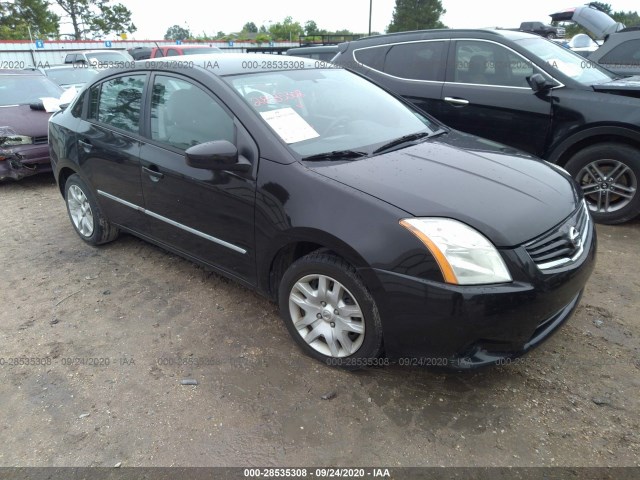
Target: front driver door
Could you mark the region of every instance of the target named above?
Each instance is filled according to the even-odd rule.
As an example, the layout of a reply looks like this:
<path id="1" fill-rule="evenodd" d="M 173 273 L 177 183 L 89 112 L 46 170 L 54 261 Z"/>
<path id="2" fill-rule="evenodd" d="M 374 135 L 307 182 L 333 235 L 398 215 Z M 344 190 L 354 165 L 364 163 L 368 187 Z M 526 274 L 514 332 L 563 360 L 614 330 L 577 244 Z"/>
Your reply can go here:
<path id="1" fill-rule="evenodd" d="M 227 140 L 238 146 L 241 154 L 255 166 L 257 159 L 257 147 L 247 149 L 248 136 L 239 123 L 211 92 L 183 77 L 156 74 L 152 80 L 148 140 L 141 148 L 141 176 L 148 226 L 145 230 L 156 240 L 250 283 L 255 282 L 254 240 L 255 168 L 245 173 L 199 169 L 188 166 L 183 152 L 193 145 L 216 140 Z"/>
<path id="2" fill-rule="evenodd" d="M 531 62 L 514 51 L 493 41 L 475 40 L 457 40 L 451 49 L 447 78 L 442 91 L 443 100 L 438 118 L 451 127 L 514 147 L 539 156 L 544 153 L 551 124 L 551 96 L 546 94 L 535 94 L 527 83 L 527 79 L 533 72 L 547 75 L 535 67 Z"/>

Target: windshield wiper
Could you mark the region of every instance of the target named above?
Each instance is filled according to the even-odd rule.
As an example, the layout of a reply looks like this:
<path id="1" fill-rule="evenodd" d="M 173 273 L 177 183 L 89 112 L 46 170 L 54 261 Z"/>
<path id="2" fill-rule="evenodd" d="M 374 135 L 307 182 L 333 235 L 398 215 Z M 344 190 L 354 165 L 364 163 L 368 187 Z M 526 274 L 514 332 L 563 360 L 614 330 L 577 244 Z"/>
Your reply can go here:
<path id="1" fill-rule="evenodd" d="M 391 141 L 375 150 L 372 154 L 377 154 L 385 152 L 405 143 L 415 141 L 431 135 L 433 134 L 430 132 L 416 132 L 418 133 L 409 134 L 398 138 Z"/>
<path id="2" fill-rule="evenodd" d="M 338 151 L 327 152 L 309 156 L 301 158 L 302 160 L 309 161 L 320 161 L 325 160 L 329 161 L 336 160 L 345 160 L 359 158 L 367 155 L 367 153 L 358 151 L 350 150 L 336 150 Z"/>

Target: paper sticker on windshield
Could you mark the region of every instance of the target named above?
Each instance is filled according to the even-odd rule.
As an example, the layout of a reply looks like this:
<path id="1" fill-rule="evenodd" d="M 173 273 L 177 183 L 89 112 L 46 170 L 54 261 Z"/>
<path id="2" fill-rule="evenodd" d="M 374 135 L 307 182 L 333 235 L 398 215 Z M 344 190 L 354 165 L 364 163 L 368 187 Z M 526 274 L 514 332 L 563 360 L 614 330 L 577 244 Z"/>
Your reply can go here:
<path id="1" fill-rule="evenodd" d="M 260 112 L 260 114 L 265 120 L 287 144 L 291 144 L 318 137 L 319 135 L 296 111 L 289 107 L 265 112 Z"/>

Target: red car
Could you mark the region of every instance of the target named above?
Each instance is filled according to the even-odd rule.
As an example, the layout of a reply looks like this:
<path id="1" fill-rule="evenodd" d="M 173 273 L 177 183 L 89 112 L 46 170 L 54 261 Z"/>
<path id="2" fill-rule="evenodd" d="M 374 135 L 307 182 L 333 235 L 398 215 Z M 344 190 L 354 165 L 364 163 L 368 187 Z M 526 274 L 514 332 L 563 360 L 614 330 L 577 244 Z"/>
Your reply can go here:
<path id="1" fill-rule="evenodd" d="M 218 53 L 222 53 L 221 48 L 205 45 L 172 45 L 166 46 L 154 47 L 151 53 L 151 58 L 154 58 L 170 56 L 191 55 L 197 54 Z"/>
<path id="2" fill-rule="evenodd" d="M 51 114 L 44 111 L 43 98 L 60 98 L 63 92 L 61 88 L 37 70 L 0 70 L 0 180 L 11 179 L 17 180 L 40 172 L 51 171 L 48 144 L 48 121 Z"/>

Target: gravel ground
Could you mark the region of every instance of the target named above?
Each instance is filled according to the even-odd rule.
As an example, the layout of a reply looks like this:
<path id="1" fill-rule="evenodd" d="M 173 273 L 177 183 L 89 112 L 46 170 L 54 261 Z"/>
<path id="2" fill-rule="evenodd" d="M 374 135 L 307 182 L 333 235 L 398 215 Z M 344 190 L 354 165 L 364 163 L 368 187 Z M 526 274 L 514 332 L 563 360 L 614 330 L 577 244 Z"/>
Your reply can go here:
<path id="1" fill-rule="evenodd" d="M 617 227 L 599 226 L 599 260 L 577 313 L 552 339 L 515 364 L 464 374 L 444 374 L 423 369 L 394 366 L 351 373 L 329 368 L 304 356 L 290 339 L 273 304 L 247 289 L 128 235 L 98 249 L 86 245 L 74 234 L 53 178 L 48 175 L 0 185 L 0 384 L 0 466 L 227 466 L 339 466 L 360 465 L 421 466 L 640 466 L 639 399 L 640 221 Z M 184 379 L 195 379 L 198 385 L 181 385 Z"/>

